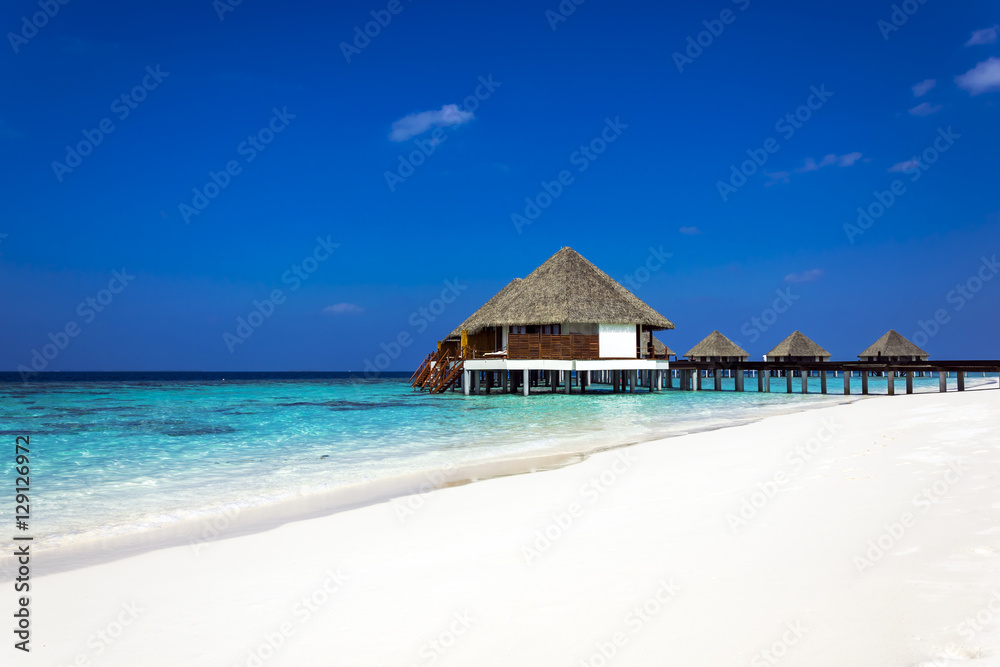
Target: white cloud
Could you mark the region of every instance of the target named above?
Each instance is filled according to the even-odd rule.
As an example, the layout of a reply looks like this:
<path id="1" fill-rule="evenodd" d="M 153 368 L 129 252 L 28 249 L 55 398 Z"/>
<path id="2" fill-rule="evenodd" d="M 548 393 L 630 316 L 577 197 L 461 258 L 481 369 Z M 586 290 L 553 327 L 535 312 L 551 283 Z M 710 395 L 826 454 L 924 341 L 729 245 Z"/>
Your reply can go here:
<path id="1" fill-rule="evenodd" d="M 398 142 L 405 141 L 436 127 L 444 127 L 465 124 L 474 119 L 474 114 L 469 111 L 464 111 L 455 104 L 446 104 L 439 110 L 426 111 L 408 115 L 392 123 L 392 130 L 389 135 L 390 140 Z"/>
<path id="2" fill-rule="evenodd" d="M 776 172 L 764 172 L 771 180 L 765 183 L 765 187 L 769 187 L 776 184 L 781 183 L 787 184 L 789 181 L 790 173 L 785 171 L 780 171 Z"/>
<path id="3" fill-rule="evenodd" d="M 339 303 L 325 307 L 322 312 L 335 315 L 354 314 L 364 312 L 364 309 L 354 304 L 348 303 Z"/>
<path id="4" fill-rule="evenodd" d="M 814 282 L 818 281 L 826 272 L 822 269 L 817 268 L 801 272 L 789 274 L 785 276 L 784 281 L 794 283 Z"/>
<path id="5" fill-rule="evenodd" d="M 925 80 L 913 86 L 912 89 L 914 97 L 921 97 L 935 87 L 937 82 L 936 79 L 925 79 Z"/>
<path id="6" fill-rule="evenodd" d="M 796 173 L 804 173 L 818 170 L 824 167 L 834 165 L 842 167 L 849 167 L 854 165 L 863 155 L 858 152 L 853 152 L 844 155 L 828 154 L 818 163 L 811 157 L 807 158 L 804 165 L 796 170 Z"/>
<path id="7" fill-rule="evenodd" d="M 1000 29 L 1000 25 L 995 25 L 991 27 L 974 31 L 965 45 L 967 46 L 989 44 L 996 43 L 998 40 L 998 29 Z"/>
<path id="8" fill-rule="evenodd" d="M 964 74 L 956 77 L 957 84 L 974 96 L 984 92 L 1000 91 L 1000 58 L 993 57 L 979 63 L 973 68 Z"/>
<path id="9" fill-rule="evenodd" d="M 689 227 L 683 227 L 679 228 L 679 233 L 687 235 L 698 235 L 702 233 L 699 228 L 695 226 L 691 226 Z"/>
<path id="10" fill-rule="evenodd" d="M 858 152 L 851 152 L 853 153 L 846 154 L 839 157 L 838 161 L 838 165 L 842 167 L 847 167 L 852 166 L 862 157 L 862 153 Z"/>
<path id="11" fill-rule="evenodd" d="M 924 102 L 908 110 L 911 115 L 922 116 L 927 116 L 937 112 L 943 108 L 940 104 L 935 105 L 925 102 Z"/>
<path id="12" fill-rule="evenodd" d="M 895 164 L 888 169 L 889 172 L 902 172 L 913 169 L 919 167 L 919 162 L 914 159 L 901 162 Z"/>

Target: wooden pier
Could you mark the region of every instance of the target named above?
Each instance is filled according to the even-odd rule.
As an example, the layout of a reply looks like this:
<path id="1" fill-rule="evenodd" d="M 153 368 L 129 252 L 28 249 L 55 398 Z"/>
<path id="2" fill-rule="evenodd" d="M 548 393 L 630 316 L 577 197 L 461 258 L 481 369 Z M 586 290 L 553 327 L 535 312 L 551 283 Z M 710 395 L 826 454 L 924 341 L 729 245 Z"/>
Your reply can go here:
<path id="1" fill-rule="evenodd" d="M 681 360 L 670 363 L 671 371 L 675 372 L 680 390 L 704 390 L 704 379 L 711 379 L 716 390 L 720 390 L 723 376 L 735 378 L 735 391 L 743 391 L 747 377 L 756 379 L 758 392 L 771 392 L 771 382 L 784 380 L 786 393 L 794 393 L 797 376 L 801 393 L 807 393 L 809 377 L 820 379 L 820 393 L 827 394 L 831 376 L 843 379 L 843 395 L 851 394 L 851 377 L 861 377 L 861 394 L 868 395 L 870 378 L 885 378 L 888 395 L 896 394 L 896 379 L 902 380 L 907 394 L 913 393 L 913 381 L 916 376 L 927 377 L 938 376 L 940 393 L 947 391 L 947 378 L 954 372 L 958 391 L 965 390 L 966 373 L 1000 373 L 1000 360 L 909 361 L 803 362 L 704 362 Z"/>

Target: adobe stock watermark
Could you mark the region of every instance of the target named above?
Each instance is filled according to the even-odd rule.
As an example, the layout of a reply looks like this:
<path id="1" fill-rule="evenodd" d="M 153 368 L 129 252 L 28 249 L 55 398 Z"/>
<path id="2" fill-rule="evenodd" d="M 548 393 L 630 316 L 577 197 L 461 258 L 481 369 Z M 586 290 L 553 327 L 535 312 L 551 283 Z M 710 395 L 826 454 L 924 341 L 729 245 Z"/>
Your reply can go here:
<path id="1" fill-rule="evenodd" d="M 224 22 L 227 14 L 233 12 L 244 0 L 213 0 L 212 5 L 213 9 L 215 10 L 220 22 Z"/>
<path id="2" fill-rule="evenodd" d="M 566 188 L 575 182 L 575 177 L 570 170 L 564 169 L 558 173 L 552 181 L 541 181 L 541 190 L 533 197 L 526 197 L 524 210 L 520 213 L 511 213 L 511 221 L 519 235 L 524 227 L 530 225 L 563 194 Z M 577 173 L 583 173 L 606 151 L 609 145 L 616 141 L 629 126 L 621 121 L 617 115 L 614 120 L 605 117 L 605 126 L 598 135 L 585 144 L 581 145 L 569 155 L 569 163 L 576 167 Z"/>
<path id="3" fill-rule="evenodd" d="M 712 19 L 701 21 L 705 29 L 694 36 L 689 35 L 686 40 L 687 46 L 683 53 L 676 51 L 672 54 L 673 61 L 679 73 L 683 73 L 685 66 L 692 64 L 722 35 L 725 30 L 726 26 L 735 22 L 737 15 L 732 9 L 726 8 L 719 13 L 718 19 Z M 731 0 L 732 4 L 736 5 L 740 11 L 745 11 L 751 4 L 750 0 Z"/>
<path id="4" fill-rule="evenodd" d="M 347 63 L 350 64 L 354 56 L 358 55 L 371 44 L 372 40 L 378 37 L 382 32 L 392 21 L 394 16 L 399 15 L 405 7 L 400 0 L 389 0 L 385 9 L 371 10 L 372 20 L 367 22 L 362 26 L 358 25 L 354 26 L 353 40 L 349 43 L 342 41 L 339 47 Z"/>
<path id="5" fill-rule="evenodd" d="M 730 512 L 727 516 L 727 522 L 734 533 L 754 519 L 785 485 L 792 481 L 817 454 L 832 443 L 838 429 L 838 425 L 833 418 L 823 418 L 816 434 L 787 454 L 784 460 L 785 467 L 774 472 L 770 478 L 756 485 L 757 490 L 743 497 L 736 512 Z"/>
<path id="6" fill-rule="evenodd" d="M 910 529 L 915 526 L 919 518 L 924 515 L 935 505 L 941 502 L 955 484 L 961 481 L 966 471 L 960 461 L 951 462 L 945 471 L 943 477 L 910 498 L 912 507 L 920 511 L 916 513 L 908 511 L 901 514 L 896 521 L 883 525 L 884 530 L 875 538 L 870 540 L 864 553 L 853 557 L 853 563 L 858 572 L 862 574 L 882 560 L 891 549 L 895 547 Z"/>
<path id="7" fill-rule="evenodd" d="M 54 333 L 48 332 L 49 342 L 31 350 L 30 368 L 24 364 L 19 364 L 16 369 L 19 373 L 22 382 L 43 371 L 68 347 L 72 339 L 80 335 L 83 329 L 76 319 L 69 320 Z M 105 287 L 80 302 L 75 309 L 76 314 L 81 318 L 84 325 L 91 324 L 136 277 L 123 268 L 111 272 L 111 277 Z"/>
<path id="8" fill-rule="evenodd" d="M 468 609 L 453 614 L 452 620 L 448 626 L 436 636 L 426 641 L 418 651 L 419 662 L 412 664 L 430 664 L 442 656 L 456 644 L 460 638 L 466 634 L 473 626 L 473 619 Z"/>
<path id="9" fill-rule="evenodd" d="M 20 48 L 36 36 L 41 29 L 48 25 L 49 21 L 58 14 L 62 6 L 69 4 L 70 0 L 39 0 L 37 4 L 40 9 L 29 17 L 23 15 L 19 32 L 8 32 L 7 37 L 15 54 L 19 53 Z"/>
<path id="10" fill-rule="evenodd" d="M 394 171 L 385 170 L 383 175 L 390 192 L 395 192 L 397 187 L 409 178 L 436 152 L 437 148 L 447 140 L 448 135 L 443 127 L 437 127 L 431 132 L 429 140 L 415 139 L 414 144 L 415 148 L 407 153 L 400 153 L 397 157 L 397 165 Z M 483 101 L 487 100 L 503 84 L 494 80 L 490 73 L 487 77 L 479 76 L 477 85 L 472 94 L 464 98 L 460 105 L 447 105 L 443 120 L 448 122 L 448 126 L 460 126 L 462 118 L 475 112 Z"/>
<path id="11" fill-rule="evenodd" d="M 740 331 L 742 335 L 750 337 L 750 342 L 755 343 L 763 333 L 776 323 L 780 315 L 786 313 L 801 296 L 793 294 L 790 287 L 775 290 L 776 297 L 770 307 L 766 308 L 757 316 L 753 316 L 741 326 Z"/>
<path id="12" fill-rule="evenodd" d="M 576 10 L 580 6 L 584 4 L 587 0 L 561 0 L 555 10 L 548 9 L 544 12 L 544 16 L 549 24 L 552 31 L 556 30 L 560 23 L 565 22 Z"/>
<path id="13" fill-rule="evenodd" d="M 889 16 L 888 20 L 880 18 L 876 23 L 876 26 L 880 32 L 884 41 L 888 41 L 890 36 L 908 22 L 909 18 L 916 14 L 919 10 L 928 0 L 905 0 L 902 2 L 891 6 L 892 11 Z"/>
<path id="14" fill-rule="evenodd" d="M 768 667 L 776 664 L 789 653 L 790 648 L 798 643 L 803 636 L 806 630 L 798 620 L 794 622 L 785 622 L 785 630 L 780 639 L 775 641 L 767 648 L 754 655 L 751 661 L 751 667 Z"/>
<path id="15" fill-rule="evenodd" d="M 640 289 L 642 285 L 649 281 L 654 273 L 660 270 L 666 262 L 674 254 L 664 252 L 662 244 L 658 248 L 648 247 L 649 253 L 645 262 L 624 277 L 622 282 L 634 292 Z"/>
<path id="16" fill-rule="evenodd" d="M 92 661 L 100 656 L 125 634 L 126 630 L 134 624 L 145 610 L 134 601 L 122 603 L 118 611 L 111 620 L 89 635 L 85 641 L 86 650 L 78 652 L 71 663 L 72 667 L 89 667 L 100 663 Z"/>
<path id="17" fill-rule="evenodd" d="M 982 255 L 979 269 L 964 281 L 956 284 L 945 296 L 945 301 L 949 304 L 954 304 L 951 311 L 956 313 L 962 310 L 976 295 L 982 288 L 1000 272 L 1000 265 L 995 254 L 988 258 Z M 918 318 L 917 323 L 919 329 L 914 331 L 910 338 L 919 347 L 925 346 L 940 330 L 942 326 L 948 324 L 953 316 L 944 308 L 939 308 L 934 312 L 933 317 L 925 321 Z"/>
<path id="18" fill-rule="evenodd" d="M 420 335 L 447 310 L 448 306 L 455 302 L 468 286 L 460 283 L 457 277 L 452 280 L 445 280 L 439 296 L 411 313 L 406 322 Z M 375 355 L 374 360 L 365 357 L 363 370 L 365 379 L 374 379 L 380 376 L 383 371 L 387 370 L 393 361 L 399 358 L 404 350 L 414 343 L 414 338 L 407 329 L 400 331 L 394 339 L 380 343 L 381 353 Z"/>
<path id="19" fill-rule="evenodd" d="M 225 507 L 221 513 L 203 522 L 201 530 L 189 540 L 189 545 L 194 555 L 198 557 L 208 543 L 216 541 L 232 528 L 241 511 L 238 507 Z"/>
<path id="20" fill-rule="evenodd" d="M 965 618 L 956 628 L 960 636 L 968 641 L 975 639 L 976 635 L 984 631 L 998 619 L 1000 619 L 1000 590 L 993 590 L 988 602 L 972 616 Z"/>
<path id="21" fill-rule="evenodd" d="M 857 237 L 861 236 L 875 224 L 909 189 L 902 179 L 896 178 L 886 191 L 873 191 L 873 201 L 866 206 L 857 207 L 858 216 L 855 224 L 845 222 L 842 227 L 849 242 L 853 245 Z M 953 131 L 949 125 L 947 129 L 941 127 L 937 129 L 938 136 L 934 139 L 933 143 L 918 155 L 914 155 L 911 159 L 898 165 L 898 170 L 910 177 L 910 183 L 915 182 L 940 159 L 941 155 L 948 151 L 961 136 Z"/>
<path id="22" fill-rule="evenodd" d="M 429 494 L 442 487 L 445 483 L 454 479 L 455 466 L 453 462 L 449 462 L 441 469 L 423 473 L 425 481 L 416 488 L 411 490 L 411 494 L 404 497 L 394 498 L 391 501 L 401 525 L 403 525 L 419 511 L 424 508 Z"/>
<path id="23" fill-rule="evenodd" d="M 237 317 L 234 333 L 227 331 L 222 334 L 222 339 L 231 355 L 238 345 L 245 343 L 274 313 L 278 307 L 286 302 L 287 296 L 284 290 L 275 287 L 264 301 L 253 300 L 251 309 L 246 317 Z M 334 250 L 340 247 L 340 243 L 333 243 L 329 234 L 325 239 L 317 236 L 316 245 L 310 254 L 284 272 L 281 277 L 282 284 L 287 285 L 289 293 L 293 293 L 318 270 L 321 264 L 330 258 Z"/>
<path id="24" fill-rule="evenodd" d="M 256 644 L 247 649 L 246 657 L 234 664 L 238 667 L 261 667 L 276 654 L 301 626 L 305 624 L 324 608 L 335 594 L 340 591 L 349 579 L 339 568 L 325 571 L 326 577 L 312 592 L 302 597 L 291 606 L 290 612 L 292 620 L 285 621 L 271 631 L 264 633 Z"/>
<path id="25" fill-rule="evenodd" d="M 65 145 L 66 154 L 62 162 L 55 160 L 50 164 L 59 183 L 63 182 L 64 177 L 82 164 L 84 158 L 93 153 L 96 147 L 102 143 L 106 136 L 111 134 L 117 127 L 111 117 L 105 117 L 100 120 L 93 129 L 85 129 L 81 131 L 83 138 L 74 145 Z M 159 63 L 155 68 L 148 65 L 145 69 L 146 74 L 139 83 L 129 91 L 118 96 L 110 103 L 109 110 L 122 122 L 147 98 L 149 93 L 156 89 L 170 73 L 161 71 Z"/>
<path id="26" fill-rule="evenodd" d="M 765 140 L 759 148 L 750 148 L 745 151 L 749 159 L 742 161 L 738 167 L 735 163 L 730 165 L 730 176 L 724 181 L 719 179 L 716 183 L 716 188 L 723 202 L 727 202 L 728 198 L 746 184 L 748 180 L 767 164 L 769 158 L 780 150 L 782 146 L 774 136 Z M 787 113 L 775 122 L 774 129 L 786 141 L 790 140 L 813 116 L 815 112 L 819 111 L 835 93 L 827 90 L 824 83 L 818 86 L 810 86 L 810 94 L 804 103 L 791 112 Z"/>
<path id="27" fill-rule="evenodd" d="M 526 564 L 530 566 L 564 536 L 581 517 L 606 494 L 635 463 L 632 452 L 627 449 L 621 449 L 615 456 L 610 466 L 600 474 L 591 478 L 579 488 L 580 500 L 569 503 L 564 510 L 554 513 L 547 525 L 534 531 L 534 538 L 530 545 L 521 547 L 521 552 Z"/>
<path id="28" fill-rule="evenodd" d="M 200 215 L 221 192 L 230 185 L 232 179 L 242 173 L 243 166 L 238 159 L 230 159 L 219 172 L 210 171 L 206 183 L 200 188 L 192 188 L 193 196 L 190 204 L 182 201 L 178 206 L 178 210 L 186 225 L 190 223 L 192 216 Z M 290 121 L 298 115 L 289 113 L 286 106 L 280 110 L 273 108 L 271 117 L 266 125 L 255 133 L 250 135 L 236 146 L 236 153 L 242 157 L 245 164 L 251 163 L 275 139 L 276 135 L 286 129 Z"/>
<path id="29" fill-rule="evenodd" d="M 606 667 L 622 648 L 627 645 L 630 639 L 638 635 L 666 606 L 679 592 L 680 588 L 670 577 L 662 577 L 656 582 L 658 586 L 651 595 L 628 611 L 622 621 L 620 628 L 615 630 L 606 640 L 595 642 L 593 651 L 579 662 L 580 667 Z"/>

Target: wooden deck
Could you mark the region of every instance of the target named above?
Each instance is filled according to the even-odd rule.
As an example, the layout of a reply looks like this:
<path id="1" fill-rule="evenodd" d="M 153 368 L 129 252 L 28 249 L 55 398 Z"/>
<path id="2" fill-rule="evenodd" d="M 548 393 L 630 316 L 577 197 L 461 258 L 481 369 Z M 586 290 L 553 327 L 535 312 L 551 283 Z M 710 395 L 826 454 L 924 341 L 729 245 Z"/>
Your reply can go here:
<path id="1" fill-rule="evenodd" d="M 966 373 L 1000 373 L 1000 360 L 893 361 L 800 362 L 703 362 L 683 360 L 671 362 L 670 369 L 678 375 L 680 389 L 702 390 L 702 379 L 712 378 L 715 390 L 720 390 L 723 374 L 736 379 L 736 391 L 743 391 L 747 373 L 756 378 L 759 392 L 770 392 L 770 383 L 777 377 L 784 377 L 789 394 L 793 390 L 794 376 L 799 373 L 802 393 L 807 393 L 808 377 L 818 377 L 821 382 L 821 393 L 826 394 L 831 372 L 836 376 L 843 375 L 844 385 L 844 394 L 851 394 L 850 380 L 852 376 L 862 378 L 862 394 L 868 394 L 869 378 L 873 376 L 886 377 L 889 395 L 895 394 L 895 381 L 898 376 L 904 380 L 906 393 L 913 393 L 913 379 L 917 373 L 927 376 L 937 373 L 939 381 L 939 391 L 944 392 L 947 388 L 947 378 L 954 372 L 958 391 L 964 390 Z"/>

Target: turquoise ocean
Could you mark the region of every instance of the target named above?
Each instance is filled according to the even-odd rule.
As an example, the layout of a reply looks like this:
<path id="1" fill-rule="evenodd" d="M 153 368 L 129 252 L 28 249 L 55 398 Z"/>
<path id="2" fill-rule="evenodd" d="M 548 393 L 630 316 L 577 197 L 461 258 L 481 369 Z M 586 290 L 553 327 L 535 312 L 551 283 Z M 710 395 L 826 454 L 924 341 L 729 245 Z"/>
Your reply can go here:
<path id="1" fill-rule="evenodd" d="M 389 496 L 414 492 L 414 474 L 433 479 L 434 472 L 549 455 L 583 454 L 606 448 L 740 424 L 768 416 L 858 399 L 841 395 L 842 379 L 829 379 L 830 395 L 819 395 L 819 378 L 810 378 L 810 394 L 784 394 L 784 379 L 772 378 L 772 393 L 756 394 L 756 381 L 748 378 L 745 393 L 735 393 L 731 378 L 723 383 L 726 391 L 609 393 L 464 396 L 459 392 L 433 396 L 410 389 L 406 376 L 361 379 L 342 373 L 61 373 L 22 383 L 16 374 L 0 374 L 0 440 L 9 443 L 0 465 L 4 480 L 14 483 L 14 443 L 17 436 L 30 437 L 31 532 L 37 549 L 55 548 L 107 537 L 128 535 L 343 489 L 376 484 Z M 916 379 L 917 391 L 937 391 L 937 378 Z M 871 391 L 885 393 L 885 379 L 871 378 Z M 854 394 L 860 392 L 860 379 L 854 378 Z"/>

